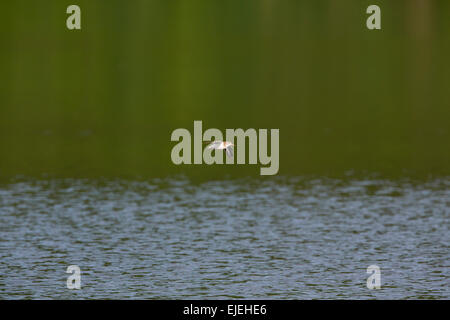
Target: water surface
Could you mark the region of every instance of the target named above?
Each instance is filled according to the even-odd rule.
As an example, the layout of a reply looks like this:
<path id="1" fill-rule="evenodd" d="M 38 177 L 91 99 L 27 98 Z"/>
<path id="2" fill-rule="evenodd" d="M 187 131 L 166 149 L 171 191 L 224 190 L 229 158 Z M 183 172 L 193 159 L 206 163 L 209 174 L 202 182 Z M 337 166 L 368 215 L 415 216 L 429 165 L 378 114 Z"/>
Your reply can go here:
<path id="1" fill-rule="evenodd" d="M 157 299 L 267 298 L 276 299 L 367 299 L 449 299 L 449 251 L 450 179 L 436 179 L 424 182 L 406 180 L 305 178 L 247 179 L 200 183 L 180 178 L 144 181 L 59 179 L 41 180 L 22 179 L 0 186 L 0 298 L 57 299 Z M 366 288 L 366 268 L 374 263 L 382 269 L 382 287 L 379 291 Z M 67 267 L 73 263 L 81 268 L 82 290 L 66 289 Z"/>

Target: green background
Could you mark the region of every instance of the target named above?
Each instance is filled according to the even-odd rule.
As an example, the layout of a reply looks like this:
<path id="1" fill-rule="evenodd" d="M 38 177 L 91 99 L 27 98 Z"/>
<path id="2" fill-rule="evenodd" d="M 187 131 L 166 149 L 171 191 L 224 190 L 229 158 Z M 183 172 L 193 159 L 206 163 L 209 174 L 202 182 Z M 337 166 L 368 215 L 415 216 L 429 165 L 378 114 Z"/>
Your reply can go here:
<path id="1" fill-rule="evenodd" d="M 387 176 L 437 176 L 450 174 L 450 97 L 450 1 L 383 1 L 339 0 L 301 1 L 297 0 L 159 1 L 47 1 L 1 1 L 0 38 L 0 179 L 8 179 L 17 175 L 39 177 L 160 177 L 179 173 L 207 179 L 228 176 L 258 176 L 260 165 L 210 166 L 189 165 L 175 166 L 170 160 L 171 132 L 177 128 L 186 128 L 193 132 L 193 120 L 203 120 L 203 128 L 280 128 L 280 175 L 298 175 L 311 174 L 337 176 L 350 172 L 375 173 Z M 82 14 L 82 30 L 69 31 L 66 27 L 66 7 L 71 4 L 80 5 Z M 368 30 L 366 9 L 371 3 L 381 6 L 382 30 Z"/>

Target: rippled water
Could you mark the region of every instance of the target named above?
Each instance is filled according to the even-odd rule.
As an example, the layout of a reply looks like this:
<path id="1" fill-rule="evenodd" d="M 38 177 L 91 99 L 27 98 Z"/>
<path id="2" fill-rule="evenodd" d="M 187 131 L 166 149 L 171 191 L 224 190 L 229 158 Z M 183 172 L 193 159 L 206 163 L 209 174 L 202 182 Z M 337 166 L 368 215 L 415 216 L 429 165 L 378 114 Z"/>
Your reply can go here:
<path id="1" fill-rule="evenodd" d="M 241 298 L 300 299 L 323 298 L 388 299 L 411 298 L 450 298 L 449 280 L 450 252 L 449 247 L 450 179 L 439 179 L 426 182 L 350 179 L 345 181 L 321 178 L 305 178 L 265 180 L 235 180 L 197 184 L 183 178 L 150 181 L 26 180 L 0 185 L 0 298 L 73 298 L 77 299 L 92 298 L 176 298 Z M 81 290 L 66 289 L 67 267 L 74 264 L 81 268 Z M 368 290 L 366 268 L 373 264 L 380 266 L 382 289 Z"/>

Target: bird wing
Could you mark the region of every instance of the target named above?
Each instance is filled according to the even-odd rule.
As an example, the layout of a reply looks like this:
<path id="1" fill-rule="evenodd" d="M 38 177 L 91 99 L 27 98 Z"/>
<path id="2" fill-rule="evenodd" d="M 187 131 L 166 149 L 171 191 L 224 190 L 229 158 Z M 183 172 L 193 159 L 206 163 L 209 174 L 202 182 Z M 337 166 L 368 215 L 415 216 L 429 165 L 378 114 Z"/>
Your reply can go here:
<path id="1" fill-rule="evenodd" d="M 215 141 L 213 142 L 206 147 L 209 149 L 217 149 L 222 143 L 222 141 Z"/>
<path id="2" fill-rule="evenodd" d="M 232 158 L 233 156 L 233 150 L 232 146 L 230 146 L 226 148 L 226 153 L 228 157 Z"/>

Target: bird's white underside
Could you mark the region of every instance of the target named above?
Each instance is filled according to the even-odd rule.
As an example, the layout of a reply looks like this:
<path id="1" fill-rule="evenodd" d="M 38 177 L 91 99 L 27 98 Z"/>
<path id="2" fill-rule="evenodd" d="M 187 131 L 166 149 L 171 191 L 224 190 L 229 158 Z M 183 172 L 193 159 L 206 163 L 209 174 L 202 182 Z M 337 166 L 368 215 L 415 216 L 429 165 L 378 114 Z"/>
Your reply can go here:
<path id="1" fill-rule="evenodd" d="M 233 144 L 227 141 L 214 141 L 206 148 L 211 149 L 216 149 L 220 150 L 222 149 L 226 149 L 226 153 L 228 157 L 233 157 L 233 152 L 232 147 L 233 149 Z"/>

